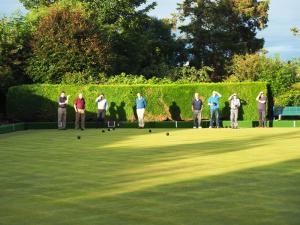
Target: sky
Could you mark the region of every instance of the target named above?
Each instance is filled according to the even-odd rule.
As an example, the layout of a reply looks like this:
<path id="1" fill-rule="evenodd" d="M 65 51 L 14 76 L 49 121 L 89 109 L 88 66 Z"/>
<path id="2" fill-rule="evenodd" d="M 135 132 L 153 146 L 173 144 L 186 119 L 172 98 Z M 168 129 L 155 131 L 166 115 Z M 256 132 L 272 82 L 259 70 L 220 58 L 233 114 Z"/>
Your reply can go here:
<path id="1" fill-rule="evenodd" d="M 270 0 L 270 4 L 269 17 L 268 27 L 264 30 L 258 33 L 258 37 L 265 39 L 265 46 L 264 48 L 268 51 L 270 56 L 274 56 L 279 54 L 283 59 L 288 60 L 295 58 L 300 58 L 300 36 L 297 37 L 293 36 L 290 30 L 291 27 L 296 26 L 300 27 L 300 15 L 299 11 L 300 5 L 300 0 Z M 150 12 L 150 15 L 160 18 L 169 17 L 171 13 L 176 12 L 177 4 L 183 0 L 155 0 L 159 4 L 154 11 Z M 25 11 L 21 3 L 17 0 L 0 0 L 0 17 L 9 15 L 17 10 Z M 154 0 L 149 0 L 150 2 Z"/>

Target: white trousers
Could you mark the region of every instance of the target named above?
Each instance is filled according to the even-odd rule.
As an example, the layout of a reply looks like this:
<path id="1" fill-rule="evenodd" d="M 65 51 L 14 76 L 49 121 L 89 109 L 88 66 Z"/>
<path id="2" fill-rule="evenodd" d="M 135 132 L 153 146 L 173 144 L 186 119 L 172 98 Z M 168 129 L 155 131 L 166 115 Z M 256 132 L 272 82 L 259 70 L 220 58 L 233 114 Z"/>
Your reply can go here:
<path id="1" fill-rule="evenodd" d="M 143 108 L 139 109 L 137 109 L 137 113 L 138 119 L 139 127 L 144 127 L 144 117 L 145 109 Z"/>

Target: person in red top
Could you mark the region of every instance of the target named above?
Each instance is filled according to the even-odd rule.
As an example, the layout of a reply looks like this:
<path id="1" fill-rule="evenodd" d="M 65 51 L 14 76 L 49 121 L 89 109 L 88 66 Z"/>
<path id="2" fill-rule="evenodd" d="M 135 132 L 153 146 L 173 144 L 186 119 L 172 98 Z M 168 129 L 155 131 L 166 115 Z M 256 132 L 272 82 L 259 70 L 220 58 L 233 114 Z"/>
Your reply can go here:
<path id="1" fill-rule="evenodd" d="M 81 120 L 81 127 L 80 125 L 81 130 L 84 130 L 85 128 L 85 101 L 81 92 L 76 99 L 74 103 L 74 107 L 76 115 L 75 124 L 75 129 L 79 129 L 79 120 Z"/>

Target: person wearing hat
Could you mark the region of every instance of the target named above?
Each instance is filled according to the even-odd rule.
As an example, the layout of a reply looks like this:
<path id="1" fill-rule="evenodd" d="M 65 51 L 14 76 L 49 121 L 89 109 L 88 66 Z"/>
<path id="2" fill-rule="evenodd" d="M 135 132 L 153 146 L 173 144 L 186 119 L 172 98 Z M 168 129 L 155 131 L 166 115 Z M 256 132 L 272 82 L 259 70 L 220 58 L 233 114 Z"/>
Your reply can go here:
<path id="1" fill-rule="evenodd" d="M 214 91 L 213 90 L 212 95 L 208 100 L 208 104 L 210 107 L 210 124 L 209 128 L 212 128 L 213 126 L 213 117 L 215 117 L 216 121 L 216 127 L 219 128 L 219 106 L 220 108 L 219 100 L 222 96 L 221 94 L 216 91 Z"/>
<path id="2" fill-rule="evenodd" d="M 100 128 L 101 123 L 104 123 L 106 111 L 108 110 L 108 104 L 106 99 L 105 98 L 104 94 L 100 94 L 100 96 L 96 98 L 97 110 L 98 108 L 97 117 L 97 121 L 96 128 Z"/>
<path id="3" fill-rule="evenodd" d="M 236 129 L 238 126 L 238 114 L 239 108 L 241 104 L 239 98 L 238 98 L 236 93 L 235 93 L 231 95 L 228 100 L 230 103 L 230 115 L 231 127 L 232 129 Z"/>
<path id="4" fill-rule="evenodd" d="M 258 95 L 256 99 L 256 100 L 258 103 L 257 107 L 258 107 L 259 126 L 260 127 L 267 127 L 266 112 L 267 97 L 266 97 L 262 91 L 258 94 Z"/>

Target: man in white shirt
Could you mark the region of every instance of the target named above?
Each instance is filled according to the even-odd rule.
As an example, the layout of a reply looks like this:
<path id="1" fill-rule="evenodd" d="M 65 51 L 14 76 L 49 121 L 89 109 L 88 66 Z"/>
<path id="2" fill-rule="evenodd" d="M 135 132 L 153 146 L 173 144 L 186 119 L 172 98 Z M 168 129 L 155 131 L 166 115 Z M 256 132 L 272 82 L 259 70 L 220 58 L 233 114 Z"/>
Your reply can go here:
<path id="1" fill-rule="evenodd" d="M 103 123 L 104 123 L 106 111 L 108 110 L 108 105 L 107 101 L 104 96 L 104 94 L 100 94 L 100 96 L 96 98 L 97 110 L 98 108 L 97 115 L 97 121 L 96 128 L 100 128 L 100 124 Z"/>
<path id="2" fill-rule="evenodd" d="M 231 128 L 236 129 L 238 126 L 238 111 L 241 104 L 239 98 L 238 98 L 236 93 L 235 93 L 231 95 L 228 100 L 230 103 L 230 108 L 231 108 L 230 112 Z"/>

